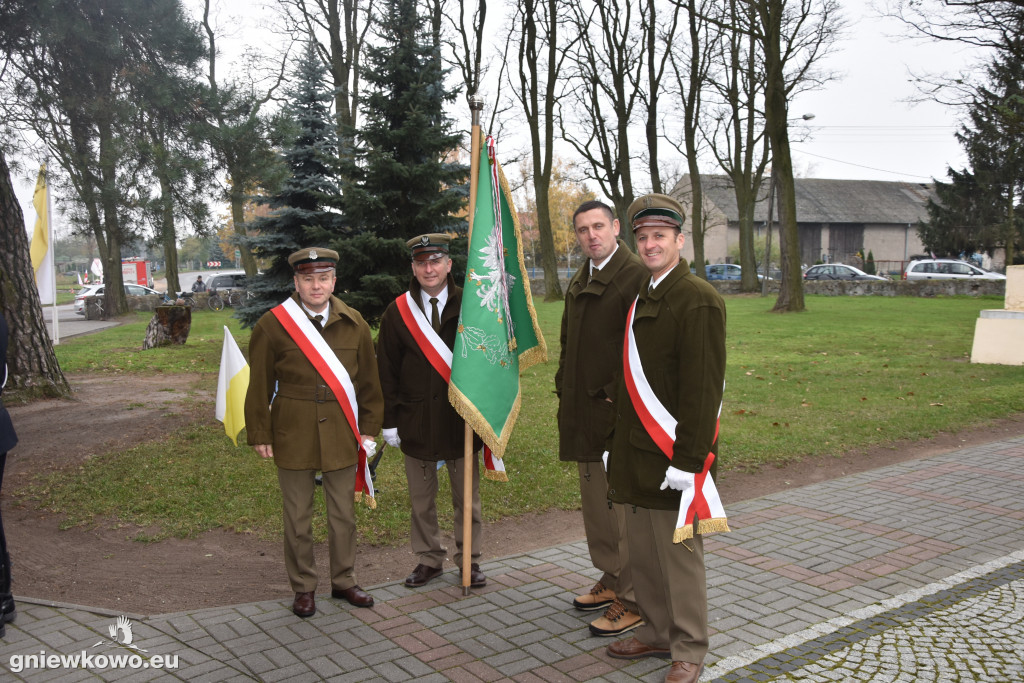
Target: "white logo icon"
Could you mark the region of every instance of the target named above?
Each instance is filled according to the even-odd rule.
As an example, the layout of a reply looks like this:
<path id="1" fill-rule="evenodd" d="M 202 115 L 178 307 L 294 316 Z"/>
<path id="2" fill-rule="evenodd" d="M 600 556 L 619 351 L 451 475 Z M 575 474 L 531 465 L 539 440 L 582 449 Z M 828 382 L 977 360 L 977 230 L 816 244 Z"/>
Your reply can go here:
<path id="1" fill-rule="evenodd" d="M 131 621 L 125 616 L 121 614 L 116 621 L 108 626 L 108 632 L 110 636 L 110 641 L 102 640 L 96 643 L 93 647 L 97 647 L 101 645 L 107 644 L 108 646 L 117 645 L 123 646 L 139 652 L 148 652 L 133 644 L 133 634 Z"/>

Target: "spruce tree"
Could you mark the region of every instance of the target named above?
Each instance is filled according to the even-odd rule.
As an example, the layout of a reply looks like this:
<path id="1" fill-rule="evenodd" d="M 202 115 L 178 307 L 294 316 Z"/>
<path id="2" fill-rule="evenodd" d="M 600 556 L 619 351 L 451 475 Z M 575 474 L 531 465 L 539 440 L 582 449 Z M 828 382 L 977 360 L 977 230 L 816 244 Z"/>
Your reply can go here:
<path id="1" fill-rule="evenodd" d="M 262 275 L 247 282 L 247 289 L 254 296 L 236 313 L 244 325 L 252 327 L 262 314 L 285 299 L 294 291 L 293 272 L 286 258 L 295 251 L 312 246 L 327 246 L 344 231 L 344 221 L 339 209 L 338 156 L 336 129 L 330 111 L 333 94 L 327 83 L 327 73 L 310 42 L 294 67 L 288 114 L 294 135 L 291 146 L 282 153 L 289 173 L 278 192 L 266 200 L 272 213 L 254 223 L 249 231 L 256 233 L 245 240 L 257 257 L 271 263 Z"/>
<path id="2" fill-rule="evenodd" d="M 966 153 L 969 167 L 959 171 L 948 168 L 949 183 L 936 183 L 937 202 L 928 202 L 929 221 L 919 226 L 918 233 L 927 249 L 939 255 L 968 256 L 975 252 L 986 252 L 997 246 L 1005 247 L 1008 266 L 1018 259 L 1024 232 L 1024 7 L 1016 12 L 1013 30 L 1004 31 L 1007 40 L 995 54 L 987 69 L 985 82 L 975 88 L 968 110 L 968 119 L 956 135 Z"/>
<path id="3" fill-rule="evenodd" d="M 446 70 L 413 0 L 386 0 L 377 29 L 377 45 L 366 50 L 366 67 L 362 75 L 367 92 L 362 110 L 362 127 L 355 133 L 356 147 L 349 162 L 344 162 L 343 209 L 353 232 L 329 244 L 341 254 L 338 272 L 340 297 L 362 313 L 368 321 L 376 321 L 389 303 L 407 288 L 411 275 L 409 252 L 404 243 L 411 237 L 430 232 L 465 233 L 465 218 L 458 216 L 466 203 L 468 167 L 452 160 L 462 138 L 444 112 L 444 105 L 455 100 L 457 92 L 445 88 Z"/>

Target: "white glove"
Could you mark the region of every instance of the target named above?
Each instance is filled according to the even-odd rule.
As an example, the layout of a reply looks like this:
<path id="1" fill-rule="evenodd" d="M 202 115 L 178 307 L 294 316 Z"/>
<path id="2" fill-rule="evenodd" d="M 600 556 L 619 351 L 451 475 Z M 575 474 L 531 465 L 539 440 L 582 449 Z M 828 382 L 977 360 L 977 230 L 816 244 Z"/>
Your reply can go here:
<path id="1" fill-rule="evenodd" d="M 608 469 L 608 465 L 609 451 L 604 451 L 602 455 L 602 459 L 605 472 L 607 473 Z"/>
<path id="2" fill-rule="evenodd" d="M 368 459 L 373 457 L 376 451 L 376 442 L 372 439 L 368 439 L 370 438 L 364 440 L 362 444 L 365 450 Z"/>
<path id="3" fill-rule="evenodd" d="M 382 432 L 382 436 L 386 443 L 392 447 L 399 448 L 401 441 L 399 437 L 397 428 L 385 428 Z"/>
<path id="4" fill-rule="evenodd" d="M 665 479 L 660 486 L 660 490 L 664 490 L 668 488 L 684 492 L 694 487 L 695 483 L 695 473 L 686 472 L 672 466 L 669 466 L 666 471 Z"/>

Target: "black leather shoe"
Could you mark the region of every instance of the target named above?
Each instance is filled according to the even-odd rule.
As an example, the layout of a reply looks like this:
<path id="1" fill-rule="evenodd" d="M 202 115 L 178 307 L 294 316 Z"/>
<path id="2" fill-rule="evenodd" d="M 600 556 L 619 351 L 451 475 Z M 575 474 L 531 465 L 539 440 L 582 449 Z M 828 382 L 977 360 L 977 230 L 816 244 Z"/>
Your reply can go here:
<path id="1" fill-rule="evenodd" d="M 304 618 L 310 617 L 314 615 L 316 611 L 314 592 L 303 592 L 295 594 L 295 598 L 293 603 L 292 610 L 297 616 Z"/>
<path id="2" fill-rule="evenodd" d="M 16 606 L 13 598 L 9 594 L 8 596 L 0 600 L 0 625 L 14 621 L 16 617 Z"/>
<path id="3" fill-rule="evenodd" d="M 375 604 L 373 597 L 364 591 L 357 585 L 345 589 L 332 589 L 332 598 L 337 599 L 344 599 L 352 605 L 358 607 L 371 607 Z"/>
<path id="4" fill-rule="evenodd" d="M 408 587 L 420 587 L 426 584 L 433 579 L 439 576 L 443 573 L 443 569 L 432 567 L 422 564 L 418 564 L 410 575 L 406 578 L 404 583 Z"/>
<path id="5" fill-rule="evenodd" d="M 470 587 L 474 588 L 478 588 L 486 586 L 486 578 L 480 568 L 479 563 L 471 563 L 471 576 Z M 463 573 L 460 569 L 460 580 L 463 574 Z"/>

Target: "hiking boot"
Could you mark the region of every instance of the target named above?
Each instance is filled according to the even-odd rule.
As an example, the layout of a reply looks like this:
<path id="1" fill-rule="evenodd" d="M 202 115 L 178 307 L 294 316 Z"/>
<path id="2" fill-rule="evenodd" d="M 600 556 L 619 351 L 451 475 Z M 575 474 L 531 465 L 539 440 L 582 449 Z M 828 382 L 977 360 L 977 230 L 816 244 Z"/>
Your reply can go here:
<path id="1" fill-rule="evenodd" d="M 573 606 L 582 611 L 593 611 L 605 608 L 613 602 L 616 597 L 614 591 L 607 589 L 599 580 L 594 586 L 589 593 L 576 597 L 573 601 Z"/>
<path id="2" fill-rule="evenodd" d="M 593 636 L 606 637 L 617 636 L 632 630 L 640 626 L 644 623 L 640 615 L 634 612 L 627 610 L 621 602 L 615 599 L 608 608 L 603 616 L 590 623 L 589 628 Z"/>

